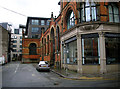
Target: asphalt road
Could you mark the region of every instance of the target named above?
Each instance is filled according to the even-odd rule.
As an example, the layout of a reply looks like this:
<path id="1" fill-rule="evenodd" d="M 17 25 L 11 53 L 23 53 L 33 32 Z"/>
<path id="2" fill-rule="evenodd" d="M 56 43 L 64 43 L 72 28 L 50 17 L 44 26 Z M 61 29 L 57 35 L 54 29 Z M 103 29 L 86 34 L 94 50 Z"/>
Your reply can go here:
<path id="1" fill-rule="evenodd" d="M 2 67 L 2 87 L 118 87 L 118 81 L 108 80 L 70 80 L 62 78 L 58 75 L 50 71 L 51 72 L 38 72 L 35 67 L 34 65 L 36 64 L 22 64 L 19 62 L 12 62 L 8 64 L 7 64 Z M 0 71 L 1 73 L 1 69 Z"/>

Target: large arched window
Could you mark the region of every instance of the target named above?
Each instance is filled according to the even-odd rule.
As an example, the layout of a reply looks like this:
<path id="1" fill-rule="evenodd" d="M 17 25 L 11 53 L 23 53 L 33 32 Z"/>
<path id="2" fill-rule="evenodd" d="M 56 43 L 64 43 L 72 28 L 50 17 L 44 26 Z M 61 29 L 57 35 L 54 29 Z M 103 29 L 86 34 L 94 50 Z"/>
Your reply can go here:
<path id="1" fill-rule="evenodd" d="M 99 20 L 98 19 L 98 10 L 97 12 L 96 4 L 93 2 L 86 1 L 86 2 L 80 4 L 80 11 L 79 12 L 80 16 L 80 20 L 78 21 L 82 22 L 95 21 Z"/>
<path id="2" fill-rule="evenodd" d="M 47 54 L 49 54 L 49 36 L 48 34 L 47 39 L 48 47 L 47 45 L 48 49 Z"/>
<path id="3" fill-rule="evenodd" d="M 45 56 L 46 54 L 46 39 L 44 39 L 44 51 L 45 49 L 44 54 Z"/>
<path id="4" fill-rule="evenodd" d="M 68 13 L 67 22 L 67 29 L 69 29 L 75 25 L 75 18 L 74 13 L 71 9 Z"/>
<path id="5" fill-rule="evenodd" d="M 110 3 L 108 7 L 109 13 L 109 22 L 119 22 L 120 21 L 119 16 L 119 10 L 116 4 L 112 3 Z"/>
<path id="6" fill-rule="evenodd" d="M 37 55 L 37 51 L 36 53 L 37 47 L 35 43 L 31 43 L 29 46 L 29 55 Z"/>
<path id="7" fill-rule="evenodd" d="M 60 31 L 58 26 L 57 25 L 56 34 L 56 38 L 57 36 L 56 42 L 57 46 L 57 50 L 60 51 Z"/>

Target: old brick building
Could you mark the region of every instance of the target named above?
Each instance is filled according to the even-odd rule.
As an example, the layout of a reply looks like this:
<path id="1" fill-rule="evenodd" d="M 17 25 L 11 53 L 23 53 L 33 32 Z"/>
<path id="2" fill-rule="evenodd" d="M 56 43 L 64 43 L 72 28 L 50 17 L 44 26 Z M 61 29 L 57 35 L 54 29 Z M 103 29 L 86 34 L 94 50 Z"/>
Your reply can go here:
<path id="1" fill-rule="evenodd" d="M 51 15 L 51 19 L 49 27 L 41 36 L 39 40 L 39 46 L 40 60 L 45 60 L 49 61 L 51 65 L 58 66 L 62 68 L 67 68 L 71 70 L 75 70 L 79 72 L 80 73 L 103 73 L 116 71 L 120 70 L 118 68 L 120 61 L 120 57 L 118 56 L 119 52 L 118 53 L 120 42 L 120 29 L 119 31 L 120 25 L 120 2 L 88 2 L 88 0 L 85 1 L 87 2 L 60 2 L 60 13 L 58 17 L 56 18 L 53 17 L 53 12 Z"/>
<path id="2" fill-rule="evenodd" d="M 28 17 L 27 20 L 26 29 L 25 33 L 23 29 L 23 33 L 22 46 L 23 46 L 22 51 L 22 62 L 25 63 L 35 62 L 39 62 L 40 54 L 40 39 L 42 35 L 43 34 L 44 34 L 46 30 L 47 30 L 49 26 L 49 22 L 50 18 L 46 18 L 34 17 Z"/>

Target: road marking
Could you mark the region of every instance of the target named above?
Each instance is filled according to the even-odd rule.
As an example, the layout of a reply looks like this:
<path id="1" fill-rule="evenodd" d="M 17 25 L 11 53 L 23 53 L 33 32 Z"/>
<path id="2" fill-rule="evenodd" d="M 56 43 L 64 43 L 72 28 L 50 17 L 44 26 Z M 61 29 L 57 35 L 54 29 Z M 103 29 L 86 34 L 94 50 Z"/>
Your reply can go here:
<path id="1" fill-rule="evenodd" d="M 16 68 L 15 73 L 17 72 L 19 65 L 19 63 Z"/>

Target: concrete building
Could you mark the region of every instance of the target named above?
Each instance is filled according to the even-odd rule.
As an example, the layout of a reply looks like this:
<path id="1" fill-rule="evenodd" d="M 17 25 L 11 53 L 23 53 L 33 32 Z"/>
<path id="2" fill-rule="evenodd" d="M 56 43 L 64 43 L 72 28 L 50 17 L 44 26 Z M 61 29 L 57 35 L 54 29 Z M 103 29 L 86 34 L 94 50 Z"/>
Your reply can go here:
<path id="1" fill-rule="evenodd" d="M 13 49 L 11 53 L 11 59 L 14 60 L 21 60 L 22 56 L 22 34 L 18 32 L 20 32 L 20 29 L 14 29 L 14 32 L 15 33 L 11 34 L 12 48 Z"/>
<path id="2" fill-rule="evenodd" d="M 8 46 L 9 40 L 8 42 L 9 36 L 8 35 L 8 31 L 5 29 L 0 25 L 0 50 L 1 48 L 0 53 L 0 57 L 3 57 L 4 56 L 6 64 L 8 61 Z"/>
<path id="3" fill-rule="evenodd" d="M 8 48 L 6 52 L 7 52 L 6 62 L 10 62 L 11 59 L 11 56 L 10 53 L 11 53 L 11 31 L 12 31 L 12 25 L 6 22 L 0 23 L 0 25 L 2 27 L 2 31 L 4 31 L 3 33 L 1 33 L 3 37 L 3 39 L 5 39 L 5 41 L 4 41 L 5 45 L 2 45 Z M 7 30 L 7 32 L 5 32 L 5 30 Z M 5 47 L 3 50 L 6 49 Z M 5 30 L 3 30 L 4 28 Z M 6 38 L 4 36 L 6 36 Z M 5 42 L 5 41 L 7 41 Z M 8 32 L 8 33 L 7 33 Z M 7 39 L 7 40 L 6 39 Z M 7 43 L 6 43 L 7 42 Z"/>

